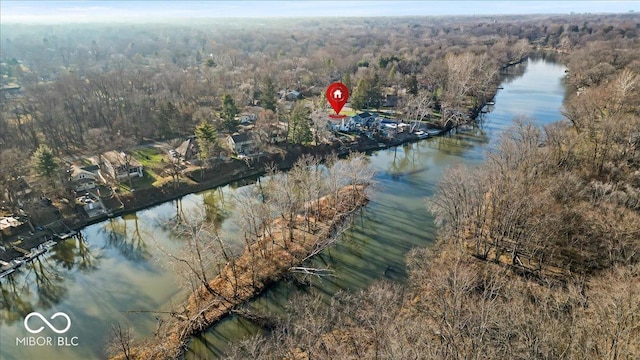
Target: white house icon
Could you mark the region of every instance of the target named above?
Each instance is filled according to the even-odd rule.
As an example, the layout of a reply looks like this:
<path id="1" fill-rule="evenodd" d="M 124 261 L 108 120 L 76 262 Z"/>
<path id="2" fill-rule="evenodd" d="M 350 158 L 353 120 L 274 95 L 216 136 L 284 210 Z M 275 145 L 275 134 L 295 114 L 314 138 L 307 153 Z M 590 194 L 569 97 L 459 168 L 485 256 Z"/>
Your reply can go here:
<path id="1" fill-rule="evenodd" d="M 334 91 L 333 95 L 334 99 L 342 99 L 342 93 L 340 89 L 336 89 L 338 90 Z"/>

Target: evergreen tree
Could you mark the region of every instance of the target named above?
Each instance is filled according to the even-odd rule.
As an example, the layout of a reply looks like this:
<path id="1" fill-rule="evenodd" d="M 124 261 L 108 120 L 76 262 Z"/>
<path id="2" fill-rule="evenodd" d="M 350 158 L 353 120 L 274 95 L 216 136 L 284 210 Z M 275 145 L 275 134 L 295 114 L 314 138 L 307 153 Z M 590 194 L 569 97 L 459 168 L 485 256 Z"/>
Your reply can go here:
<path id="1" fill-rule="evenodd" d="M 271 76 L 267 76 L 264 80 L 261 91 L 260 96 L 261 105 L 264 109 L 268 109 L 276 112 L 276 85 Z"/>
<path id="2" fill-rule="evenodd" d="M 410 95 L 417 95 L 418 93 L 418 85 L 417 78 L 415 74 L 412 74 L 407 80 L 406 84 L 407 92 Z"/>
<path id="3" fill-rule="evenodd" d="M 396 64 L 393 64 L 389 72 L 387 77 L 388 79 L 388 83 L 393 83 L 394 80 L 397 74 L 397 68 Z"/>
<path id="4" fill-rule="evenodd" d="M 198 144 L 199 151 L 198 156 L 201 162 L 201 170 L 203 170 L 208 161 L 211 156 L 212 151 L 215 149 L 217 142 L 218 135 L 217 131 L 214 126 L 213 126 L 204 119 L 195 129 L 195 134 Z"/>
<path id="5" fill-rule="evenodd" d="M 239 125 L 239 121 L 235 119 L 239 112 L 234 100 L 229 94 L 225 94 L 222 99 L 223 103 L 222 110 L 220 115 L 222 119 L 222 129 L 223 129 L 229 132 L 235 132 Z"/>
<path id="6" fill-rule="evenodd" d="M 351 77 L 349 72 L 345 72 L 347 73 L 344 73 L 341 80 L 344 85 L 349 89 L 351 89 L 352 84 L 351 83 Z"/>
<path id="7" fill-rule="evenodd" d="M 313 139 L 311 128 L 311 123 L 310 110 L 305 107 L 303 103 L 297 102 L 293 108 L 290 115 L 289 125 L 288 140 L 290 143 L 297 144 L 301 144 L 311 142 Z"/>
<path id="8" fill-rule="evenodd" d="M 374 74 L 373 76 L 365 76 L 360 79 L 357 86 L 352 95 L 350 102 L 352 107 L 357 110 L 369 108 L 379 108 L 381 103 L 382 97 L 380 81 L 378 75 Z"/>
<path id="9" fill-rule="evenodd" d="M 38 148 L 34 153 L 32 157 L 32 161 L 34 169 L 37 175 L 38 176 L 46 181 L 50 186 L 55 186 L 55 177 L 59 167 L 58 163 L 55 156 L 50 148 L 46 145 L 42 144 Z"/>
<path id="10" fill-rule="evenodd" d="M 378 109 L 381 105 L 382 101 L 382 93 L 380 80 L 378 74 L 376 73 L 371 80 L 370 86 L 367 92 L 367 108 L 374 108 Z"/>
<path id="11" fill-rule="evenodd" d="M 352 108 L 358 110 L 365 108 L 367 92 L 366 90 L 367 84 L 366 78 L 362 77 L 364 78 L 359 79 L 358 83 L 356 87 L 350 97 L 350 103 Z"/>
<path id="12" fill-rule="evenodd" d="M 161 139 L 171 138 L 175 136 L 178 131 L 179 126 L 181 118 L 180 113 L 176 106 L 172 102 L 168 101 L 159 107 L 156 118 L 157 122 L 155 132 L 157 137 Z"/>

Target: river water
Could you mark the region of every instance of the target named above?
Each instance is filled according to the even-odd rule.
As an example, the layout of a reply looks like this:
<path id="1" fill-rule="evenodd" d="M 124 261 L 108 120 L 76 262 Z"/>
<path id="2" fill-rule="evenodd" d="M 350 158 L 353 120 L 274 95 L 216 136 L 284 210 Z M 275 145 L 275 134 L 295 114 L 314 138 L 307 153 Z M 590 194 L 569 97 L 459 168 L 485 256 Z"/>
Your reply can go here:
<path id="1" fill-rule="evenodd" d="M 168 229 L 175 218 L 205 208 L 223 213 L 221 232 L 233 235 L 235 227 L 231 195 L 241 187 L 237 184 L 192 195 L 119 218 L 112 219 L 84 228 L 80 237 L 68 240 L 12 275 L 0 280 L 0 359 L 89 359 L 106 357 L 105 348 L 111 336 L 112 324 L 118 323 L 134 329 L 137 336 L 151 336 L 156 326 L 155 316 L 145 310 L 166 310 L 184 296 L 177 285 L 180 279 L 173 271 L 166 253 L 177 251 L 183 241 Z M 501 131 L 507 130 L 516 116 L 525 116 L 544 124 L 559 120 L 564 93 L 563 79 L 565 67 L 548 60 L 535 59 L 509 69 L 489 113 L 485 115 L 480 127 L 372 153 L 369 159 L 376 170 L 377 189 L 372 195 L 370 203 L 335 247 L 326 250 L 311 262 L 316 266 L 330 266 L 335 276 L 312 281 L 310 290 L 329 296 L 339 290 L 359 290 L 381 278 L 405 281 L 404 256 L 413 246 L 425 247 L 434 241 L 435 233 L 432 216 L 427 212 L 424 199 L 432 194 L 444 169 L 459 163 L 473 164 L 482 161 L 486 150 L 495 145 Z M 186 358 L 207 357 L 214 358 L 222 352 L 229 342 L 260 331 L 258 325 L 232 315 L 190 343 Z M 279 312 L 299 289 L 290 282 L 282 280 L 249 305 L 255 309 Z M 52 337 L 52 345 L 30 346 L 24 337 Z M 57 311 L 69 315 L 70 326 L 67 332 L 58 335 L 54 330 L 65 328 L 66 322 L 62 316 L 50 319 Z M 32 311 L 38 311 L 52 326 L 33 316 L 25 328 L 24 317 Z M 43 326 L 42 332 L 31 334 L 26 327 L 34 331 Z"/>

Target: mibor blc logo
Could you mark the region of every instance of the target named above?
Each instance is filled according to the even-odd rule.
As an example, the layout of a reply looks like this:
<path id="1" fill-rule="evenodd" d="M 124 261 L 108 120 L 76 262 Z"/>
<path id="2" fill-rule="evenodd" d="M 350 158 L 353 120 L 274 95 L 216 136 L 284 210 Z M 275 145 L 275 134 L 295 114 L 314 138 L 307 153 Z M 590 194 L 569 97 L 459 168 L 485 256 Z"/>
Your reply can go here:
<path id="1" fill-rule="evenodd" d="M 54 314 L 48 319 L 39 312 L 30 312 L 24 319 L 23 323 L 26 330 L 32 334 L 38 334 L 46 330 L 47 328 L 57 334 L 64 334 L 71 328 L 71 319 L 65 312 L 58 312 Z M 49 336 L 26 336 L 28 337 L 16 338 L 16 346 L 78 346 L 78 337 L 73 337 L 59 336 L 55 337 Z M 49 320 L 53 320 L 57 318 L 61 318 L 64 319 L 66 324 L 61 328 L 54 326 Z M 60 320 L 54 322 L 60 326 Z"/>
<path id="2" fill-rule="evenodd" d="M 32 329 L 29 325 L 29 320 L 33 317 L 37 317 L 41 319 L 51 330 L 58 334 L 62 334 L 67 332 L 71 325 L 71 320 L 67 314 L 63 312 L 57 312 L 51 316 L 51 320 L 52 320 L 58 317 L 62 317 L 66 319 L 67 325 L 62 330 L 58 329 L 51 324 L 43 315 L 37 312 L 32 312 L 25 317 L 24 322 L 24 326 L 27 331 L 33 334 L 37 334 L 44 330 L 44 326 L 42 326 L 37 329 Z"/>

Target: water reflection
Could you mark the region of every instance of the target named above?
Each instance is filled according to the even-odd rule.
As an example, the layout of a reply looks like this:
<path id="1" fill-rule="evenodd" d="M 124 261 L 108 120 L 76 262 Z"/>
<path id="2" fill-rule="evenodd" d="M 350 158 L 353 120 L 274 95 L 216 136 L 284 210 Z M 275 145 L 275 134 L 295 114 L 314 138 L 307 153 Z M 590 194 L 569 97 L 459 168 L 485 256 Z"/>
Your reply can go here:
<path id="1" fill-rule="evenodd" d="M 145 230 L 141 230 L 137 213 L 129 214 L 117 219 L 110 219 L 104 222 L 99 232 L 106 240 L 107 246 L 118 250 L 121 255 L 126 259 L 132 262 L 139 263 L 148 261 L 151 257 L 145 238 L 149 238 L 153 235 Z"/>
<path id="2" fill-rule="evenodd" d="M 29 297 L 25 288 L 24 284 L 20 284 L 17 277 L 13 275 L 9 275 L 4 281 L 0 282 L 0 325 L 8 325 L 20 320 L 25 315 L 32 311 L 36 307 L 29 301 Z M 24 293 L 28 296 L 23 296 Z"/>
<path id="3" fill-rule="evenodd" d="M 75 267 L 84 271 L 92 271 L 97 269 L 100 256 L 93 253 L 82 233 L 79 233 L 72 238 L 58 244 L 50 250 L 51 256 L 48 258 L 69 271 Z"/>
<path id="4" fill-rule="evenodd" d="M 203 195 L 203 202 L 206 221 L 211 224 L 218 230 L 220 226 L 227 217 L 233 210 L 232 202 L 225 204 L 225 195 L 221 188 L 209 191 Z"/>
<path id="5" fill-rule="evenodd" d="M 0 281 L 0 291 L 2 295 L 0 299 L 0 323 L 10 324 L 21 319 L 21 317 L 32 311 L 38 311 L 51 309 L 69 296 L 68 280 L 73 270 L 77 270 L 87 273 L 94 271 L 100 267 L 101 255 L 94 252 L 88 245 L 81 233 L 74 237 L 56 245 L 44 256 L 40 256 L 22 266 L 19 270 Z"/>

